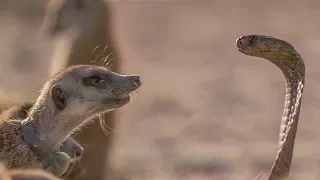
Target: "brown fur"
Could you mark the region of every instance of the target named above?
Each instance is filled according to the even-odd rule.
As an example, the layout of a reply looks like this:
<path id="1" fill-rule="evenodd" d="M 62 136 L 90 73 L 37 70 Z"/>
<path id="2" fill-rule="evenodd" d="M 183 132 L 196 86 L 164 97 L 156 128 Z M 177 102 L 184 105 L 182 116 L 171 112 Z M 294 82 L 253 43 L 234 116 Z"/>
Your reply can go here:
<path id="1" fill-rule="evenodd" d="M 140 85 L 139 77 L 134 75 L 128 76 L 120 75 L 112 72 L 103 67 L 95 66 L 80 65 L 70 67 L 63 71 L 58 73 L 48 80 L 41 92 L 34 105 L 29 111 L 27 116 L 31 119 L 31 123 L 35 130 L 37 136 L 40 140 L 40 147 L 46 150 L 57 151 L 61 145 L 75 130 L 80 128 L 93 117 L 101 113 L 110 111 L 123 106 L 130 101 L 129 93 L 136 90 Z M 16 167 L 23 168 L 40 168 L 42 164 L 21 138 L 20 125 L 19 120 L 2 119 L 0 125 L 0 159 L 7 167 L 12 168 Z M 90 84 L 86 83 L 90 80 Z"/>
<path id="2" fill-rule="evenodd" d="M 107 63 L 111 70 L 116 72 L 120 72 L 120 58 L 116 57 L 115 45 L 112 41 L 111 30 L 110 25 L 111 17 L 110 9 L 104 0 L 65 0 L 61 1 L 51 0 L 48 6 L 44 21 L 42 27 L 54 37 L 56 41 L 56 47 L 53 54 L 50 75 L 62 69 L 72 65 L 81 64 L 101 63 L 105 64 Z M 99 124 L 95 123 L 88 126 L 75 137 L 81 144 L 85 144 L 89 149 L 84 155 L 81 161 L 81 167 L 77 168 L 87 171 L 83 179 L 105 179 L 108 174 L 108 166 L 110 163 L 110 158 L 107 157 L 111 154 L 112 140 L 115 132 L 110 131 L 108 136 L 102 136 L 104 135 Z M 105 124 L 111 129 L 115 129 L 115 112 L 99 116 L 101 120 L 106 120 Z M 94 141 L 86 134 L 92 134 L 92 136 L 100 136 L 98 140 Z M 111 53 L 115 54 L 110 58 Z"/>
<path id="3" fill-rule="evenodd" d="M 1 118 L 18 119 L 25 119 L 27 116 L 28 112 L 32 106 L 34 104 L 30 103 L 24 103 L 22 104 L 14 105 L 5 109 L 2 110 L 0 116 Z"/>

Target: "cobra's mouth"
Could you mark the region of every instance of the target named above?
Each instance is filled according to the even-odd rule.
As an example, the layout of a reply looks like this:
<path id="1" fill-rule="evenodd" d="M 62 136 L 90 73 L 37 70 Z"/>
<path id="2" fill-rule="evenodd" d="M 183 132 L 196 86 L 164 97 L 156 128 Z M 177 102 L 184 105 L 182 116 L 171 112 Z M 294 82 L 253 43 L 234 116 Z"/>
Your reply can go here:
<path id="1" fill-rule="evenodd" d="M 242 52 L 244 51 L 240 48 L 237 48 L 238 51 Z"/>
<path id="2" fill-rule="evenodd" d="M 242 53 L 248 55 L 249 55 L 249 53 L 247 49 L 245 48 L 246 49 L 239 47 L 238 46 L 237 50 Z"/>

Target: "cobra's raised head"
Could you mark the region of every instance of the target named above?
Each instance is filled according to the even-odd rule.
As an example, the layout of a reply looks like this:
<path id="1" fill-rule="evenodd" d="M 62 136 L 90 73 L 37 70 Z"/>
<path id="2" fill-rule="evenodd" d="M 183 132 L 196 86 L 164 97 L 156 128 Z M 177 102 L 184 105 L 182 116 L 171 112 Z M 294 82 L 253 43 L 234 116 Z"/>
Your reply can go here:
<path id="1" fill-rule="evenodd" d="M 260 57 L 267 57 L 271 55 L 273 56 L 277 55 L 286 56 L 291 56 L 297 54 L 293 46 L 288 43 L 288 42 L 268 36 L 258 35 L 245 35 L 245 36 L 238 37 L 236 41 L 236 45 L 239 51 L 247 55 L 255 56 Z"/>
<path id="2" fill-rule="evenodd" d="M 304 74 L 305 69 L 304 64 L 300 56 L 293 46 L 286 41 L 269 36 L 259 35 L 246 35 L 240 37 L 236 39 L 236 45 L 239 51 L 247 55 L 263 58 L 267 59 L 276 65 L 282 70 L 285 75 L 287 75 L 298 72 L 300 74 Z"/>

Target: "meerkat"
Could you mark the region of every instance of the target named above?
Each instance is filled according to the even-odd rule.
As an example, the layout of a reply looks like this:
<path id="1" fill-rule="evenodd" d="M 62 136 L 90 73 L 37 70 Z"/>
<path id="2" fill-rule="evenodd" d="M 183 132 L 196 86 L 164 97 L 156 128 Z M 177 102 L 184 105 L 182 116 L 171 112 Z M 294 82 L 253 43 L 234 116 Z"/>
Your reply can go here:
<path id="1" fill-rule="evenodd" d="M 76 168 L 76 164 L 80 161 L 83 155 L 84 151 L 83 147 L 71 137 L 70 137 L 62 143 L 61 147 L 59 148 L 59 152 L 63 152 L 67 153 L 70 157 L 71 161 L 71 163 L 66 173 L 63 174 L 62 177 L 66 177 Z M 6 109 L 3 110 L 0 115 L 0 119 L 4 119 L 21 120 L 27 118 L 28 113 L 32 107 L 34 103 L 30 103 L 26 102 L 26 103 L 15 105 Z M 80 173 L 82 172 L 77 172 Z"/>
<path id="2" fill-rule="evenodd" d="M 136 75 L 121 75 L 113 72 L 104 67 L 88 65 L 72 66 L 52 76 L 44 85 L 35 103 L 27 114 L 27 118 L 22 121 L 9 119 L 3 119 L 0 122 L 0 161 L 4 163 L 8 168 L 47 168 L 47 164 L 43 164 L 53 159 L 56 166 L 47 170 L 55 173 L 59 172 L 58 176 L 64 174 L 70 164 L 70 157 L 65 153 L 61 152 L 57 152 L 62 143 L 76 131 L 80 130 L 85 124 L 101 113 L 109 112 L 115 109 L 120 108 L 130 102 L 130 93 L 138 89 L 141 85 L 140 77 Z"/>
<path id="3" fill-rule="evenodd" d="M 111 12 L 107 1 L 103 0 L 49 0 L 46 8 L 46 12 L 40 29 L 47 33 L 47 37 L 51 37 L 54 41 L 54 47 L 52 53 L 52 59 L 48 71 L 49 76 L 69 66 L 78 64 L 107 63 L 111 70 L 115 72 L 120 72 L 121 59 L 117 52 L 111 30 Z M 106 121 L 105 124 L 110 130 L 107 136 L 102 137 L 95 141 L 88 138 L 87 134 L 95 134 L 95 136 L 100 136 L 104 134 L 101 130 L 100 123 L 91 124 L 77 135 L 76 139 L 79 143 L 87 145 L 93 151 L 87 151 L 78 165 L 82 167 L 77 168 L 88 172 L 84 178 L 91 179 L 103 179 L 110 164 L 110 155 L 115 132 L 111 129 L 115 129 L 116 115 L 114 111 L 105 115 L 99 116 Z M 18 102 L 6 101 L 5 97 L 0 97 L 0 107 L 7 107 Z M 36 94 L 31 94 L 29 98 L 25 98 L 25 100 L 36 96 Z M 79 171 L 74 173 L 78 175 Z M 105 156 L 104 159 L 100 157 Z"/>

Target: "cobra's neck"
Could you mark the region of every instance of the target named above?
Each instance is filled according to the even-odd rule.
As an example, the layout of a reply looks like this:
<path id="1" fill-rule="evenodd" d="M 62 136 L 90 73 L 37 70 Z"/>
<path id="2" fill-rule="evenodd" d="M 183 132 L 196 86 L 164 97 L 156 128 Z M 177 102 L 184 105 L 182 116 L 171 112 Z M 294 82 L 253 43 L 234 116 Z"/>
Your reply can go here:
<path id="1" fill-rule="evenodd" d="M 279 178 L 288 177 L 290 169 L 293 155 L 293 151 L 294 145 L 297 129 L 299 117 L 300 108 L 301 104 L 301 98 L 303 93 L 304 83 L 304 68 L 302 69 L 303 71 L 292 71 L 287 68 L 283 72 L 286 77 L 286 93 L 284 110 L 281 122 L 279 137 L 279 142 L 277 156 L 273 165 L 270 176 L 269 175 L 269 180 L 278 180 Z"/>

